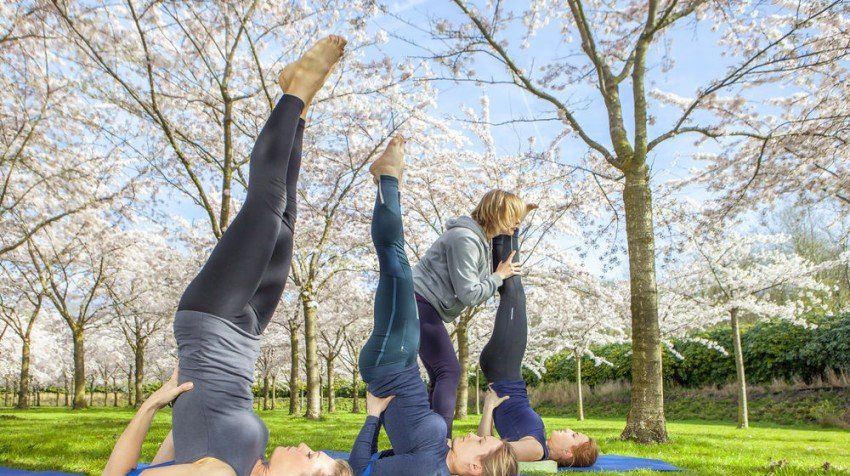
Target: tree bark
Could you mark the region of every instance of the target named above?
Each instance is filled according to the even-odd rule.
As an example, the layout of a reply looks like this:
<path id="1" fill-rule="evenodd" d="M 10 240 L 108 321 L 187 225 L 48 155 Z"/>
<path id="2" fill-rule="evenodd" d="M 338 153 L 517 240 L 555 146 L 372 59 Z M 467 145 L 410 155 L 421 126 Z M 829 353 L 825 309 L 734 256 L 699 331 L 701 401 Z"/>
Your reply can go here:
<path id="1" fill-rule="evenodd" d="M 23 409 L 29 408 L 29 402 L 28 395 L 30 379 L 30 366 L 31 340 L 29 335 L 24 335 L 22 339 L 21 361 L 18 394 L 18 400 L 16 408 Z"/>
<path id="2" fill-rule="evenodd" d="M 475 407 L 476 415 L 480 415 L 480 371 L 477 365 L 476 367 L 475 382 L 475 397 L 476 403 Z"/>
<path id="3" fill-rule="evenodd" d="M 620 437 L 646 443 L 667 441 L 667 434 L 663 403 L 662 360 L 660 329 L 658 317 L 652 203 L 648 167 L 644 163 L 625 172 L 624 201 L 629 260 L 632 327 L 632 376 L 631 403 L 626 426 Z"/>
<path id="4" fill-rule="evenodd" d="M 335 382 L 333 370 L 333 360 L 335 360 L 331 358 L 326 359 L 327 373 L 328 394 L 327 398 L 328 404 L 328 413 L 336 413 L 336 406 L 334 384 Z"/>
<path id="5" fill-rule="evenodd" d="M 582 385 L 582 357 L 579 352 L 575 352 L 576 368 L 577 395 L 578 397 L 578 420 L 583 422 L 584 418 L 583 400 Z"/>
<path id="6" fill-rule="evenodd" d="M 128 369 L 127 376 L 127 407 L 133 407 L 133 393 L 134 395 L 133 388 L 132 379 L 133 371 L 132 367 Z"/>
<path id="7" fill-rule="evenodd" d="M 262 407 L 263 411 L 268 410 L 269 390 L 270 392 L 269 385 L 269 378 L 267 374 L 263 374 L 263 390 Z"/>
<path id="8" fill-rule="evenodd" d="M 358 384 L 359 380 L 358 361 L 358 355 L 353 355 L 352 376 L 352 413 L 359 413 L 360 411 L 359 397 Z"/>
<path id="9" fill-rule="evenodd" d="M 741 340 L 737 307 L 730 310 L 730 321 L 733 333 L 733 341 L 737 378 L 738 402 L 738 428 L 748 428 L 748 410 L 747 391 L 744 362 L 743 360 Z"/>
<path id="10" fill-rule="evenodd" d="M 89 396 L 89 401 L 88 405 L 93 408 L 94 392 L 94 378 L 92 375 L 89 386 L 90 391 Z"/>
<path id="11" fill-rule="evenodd" d="M 134 378 L 135 392 L 135 400 L 134 404 L 137 408 L 141 404 L 141 400 L 140 396 L 143 395 L 142 385 L 144 381 L 144 358 L 146 347 L 146 343 L 143 339 L 136 342 L 134 355 L 135 359 L 134 363 L 135 373 Z"/>
<path id="12" fill-rule="evenodd" d="M 65 392 L 64 393 L 65 406 L 68 407 L 70 406 L 70 391 L 68 379 L 67 374 L 63 372 L 64 388 Z"/>
<path id="13" fill-rule="evenodd" d="M 113 402 L 113 407 L 118 407 L 118 389 L 116 376 L 115 378 L 114 375 L 112 379 L 113 383 L 113 391 L 114 395 Z"/>
<path id="14" fill-rule="evenodd" d="M 319 366 L 317 348 L 317 311 L 312 296 L 308 294 L 302 293 L 302 298 L 304 318 L 305 347 L 306 353 L 305 357 L 306 369 L 306 385 L 307 397 L 305 417 L 309 419 L 318 419 L 321 415 L 321 385 L 319 377 Z"/>
<path id="15" fill-rule="evenodd" d="M 5 407 L 9 407 L 10 401 L 9 403 L 10 389 L 11 385 L 10 384 L 9 378 L 7 375 L 4 379 L 4 405 Z"/>
<path id="16" fill-rule="evenodd" d="M 273 375 L 271 379 L 271 410 L 275 410 L 276 408 L 276 376 Z"/>
<path id="17" fill-rule="evenodd" d="M 86 376 L 85 367 L 84 331 L 76 328 L 73 332 L 74 382 L 74 386 L 73 409 L 80 409 L 88 407 L 85 397 Z"/>
<path id="18" fill-rule="evenodd" d="M 59 408 L 59 399 L 60 393 L 58 389 L 59 388 L 56 388 L 55 397 L 55 407 Z"/>
<path id="19" fill-rule="evenodd" d="M 289 390 L 289 415 L 300 414 L 300 390 L 298 382 L 298 377 L 300 369 L 299 355 L 299 338 L 298 329 L 294 327 L 290 327 L 291 356 Z"/>
<path id="20" fill-rule="evenodd" d="M 454 419 L 456 420 L 465 418 L 468 414 L 468 381 L 467 374 L 469 353 L 468 336 L 468 322 L 469 322 L 466 311 L 459 319 L 455 330 L 457 341 L 458 358 L 460 366 L 460 374 L 459 384 L 457 389 Z"/>

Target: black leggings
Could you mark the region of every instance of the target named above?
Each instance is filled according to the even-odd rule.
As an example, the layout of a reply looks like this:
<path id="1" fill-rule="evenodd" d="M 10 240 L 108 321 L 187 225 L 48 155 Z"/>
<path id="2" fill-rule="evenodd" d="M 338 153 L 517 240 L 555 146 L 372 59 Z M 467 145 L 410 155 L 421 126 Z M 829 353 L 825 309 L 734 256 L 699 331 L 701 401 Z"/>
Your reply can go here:
<path id="1" fill-rule="evenodd" d="M 213 250 L 205 265 L 185 290 L 177 309 L 209 313 L 228 320 L 247 332 L 259 335 L 266 328 L 281 297 L 290 269 L 293 247 L 293 234 L 296 217 L 296 185 L 299 174 L 304 123 L 299 117 L 304 105 L 302 100 L 294 96 L 284 95 L 274 109 L 259 135 L 251 153 L 247 194 L 244 204 Z"/>
<path id="2" fill-rule="evenodd" d="M 516 275 L 505 280 L 499 289 L 500 299 L 493 332 L 480 357 L 480 366 L 488 382 L 507 380 L 522 380 L 521 367 L 526 348 L 528 328 L 526 310 L 526 298 L 520 275 Z M 513 258 L 514 263 L 519 261 L 518 230 L 512 235 L 500 235 L 493 239 L 493 262 L 494 268 L 508 257 L 513 249 L 517 251 Z"/>

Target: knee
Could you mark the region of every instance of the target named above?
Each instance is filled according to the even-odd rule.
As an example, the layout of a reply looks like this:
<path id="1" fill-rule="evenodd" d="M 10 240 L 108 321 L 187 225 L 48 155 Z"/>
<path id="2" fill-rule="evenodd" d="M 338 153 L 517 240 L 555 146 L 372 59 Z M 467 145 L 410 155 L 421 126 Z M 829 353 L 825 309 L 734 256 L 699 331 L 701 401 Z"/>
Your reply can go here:
<path id="1" fill-rule="evenodd" d="M 447 359 L 436 371 L 437 378 L 455 386 L 460 382 L 461 368 L 457 358 L 453 358 L 451 359 Z"/>

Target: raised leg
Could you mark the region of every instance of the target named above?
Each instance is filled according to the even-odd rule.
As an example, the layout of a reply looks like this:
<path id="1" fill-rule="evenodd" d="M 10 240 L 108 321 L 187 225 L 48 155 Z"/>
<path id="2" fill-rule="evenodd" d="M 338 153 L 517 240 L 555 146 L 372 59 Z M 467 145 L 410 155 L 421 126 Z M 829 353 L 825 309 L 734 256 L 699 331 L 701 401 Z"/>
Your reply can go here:
<path id="1" fill-rule="evenodd" d="M 526 348 L 528 328 L 526 310 L 526 298 L 520 275 L 516 275 L 505 280 L 499 290 L 500 298 L 492 335 L 482 351 L 479 363 L 488 382 L 507 380 L 522 380 L 521 367 Z M 493 258 L 494 266 L 508 257 L 513 250 L 518 250 L 518 231 L 511 235 L 500 235 L 493 239 Z M 514 261 L 520 260 L 518 251 L 514 256 Z"/>

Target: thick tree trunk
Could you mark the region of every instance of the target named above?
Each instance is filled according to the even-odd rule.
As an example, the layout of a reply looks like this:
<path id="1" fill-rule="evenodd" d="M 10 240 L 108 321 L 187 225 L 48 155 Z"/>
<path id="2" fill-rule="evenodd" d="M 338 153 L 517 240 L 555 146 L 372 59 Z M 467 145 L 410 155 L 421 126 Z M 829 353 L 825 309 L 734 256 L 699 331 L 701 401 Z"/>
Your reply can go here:
<path id="1" fill-rule="evenodd" d="M 29 335 L 23 337 L 22 341 L 21 360 L 18 394 L 18 400 L 16 408 L 25 409 L 29 407 L 29 402 L 28 395 L 30 379 L 30 365 L 31 341 Z"/>
<path id="2" fill-rule="evenodd" d="M 143 394 L 142 386 L 144 381 L 144 360 L 146 343 L 142 341 L 137 341 L 135 348 L 134 362 L 135 374 L 134 378 L 135 390 L 135 406 L 138 407 L 141 403 L 141 397 Z"/>
<path id="3" fill-rule="evenodd" d="M 299 335 L 296 328 L 290 328 L 291 355 L 290 373 L 289 388 L 289 415 L 300 414 L 300 390 L 298 382 L 298 377 L 300 369 L 299 352 Z"/>
<path id="4" fill-rule="evenodd" d="M 86 379 L 85 362 L 84 334 L 83 330 L 74 330 L 73 335 L 74 378 L 74 386 L 73 409 L 79 409 L 88 407 L 85 396 Z"/>
<path id="5" fill-rule="evenodd" d="M 304 319 L 305 347 L 306 353 L 305 357 L 306 371 L 306 388 L 307 394 L 306 411 L 305 416 L 309 419 L 318 419 L 321 415 L 321 387 L 319 375 L 319 366 L 317 348 L 317 311 L 314 300 L 309 296 L 302 296 Z"/>
<path id="6" fill-rule="evenodd" d="M 578 420 L 583 422 L 584 418 L 583 400 L 582 383 L 582 357 L 579 352 L 575 352 L 576 368 L 577 395 L 578 397 Z"/>
<path id="7" fill-rule="evenodd" d="M 667 441 L 666 423 L 664 418 L 661 343 L 657 304 L 657 290 L 655 264 L 654 235 L 651 193 L 649 183 L 648 167 L 644 164 L 625 173 L 624 200 L 629 259 L 632 330 L 632 376 L 631 403 L 626 426 L 620 437 L 644 443 Z"/>
<path id="8" fill-rule="evenodd" d="M 468 320 L 464 319 L 465 314 L 459 318 L 456 330 L 458 356 L 460 367 L 460 377 L 456 397 L 456 403 L 454 417 L 455 420 L 466 418 L 468 414 L 468 378 L 467 373 L 469 356 L 468 335 L 467 331 L 468 327 Z"/>
<path id="9" fill-rule="evenodd" d="M 738 316 L 738 309 L 734 308 L 730 312 L 730 321 L 733 333 L 733 342 L 737 377 L 738 403 L 738 428 L 748 428 L 748 413 L 747 390 L 740 332 Z"/>
<path id="10" fill-rule="evenodd" d="M 334 386 L 335 382 L 333 370 L 333 359 L 328 358 L 330 359 L 326 359 L 328 392 L 327 398 L 328 404 L 328 413 L 335 413 L 336 409 L 335 392 Z"/>

